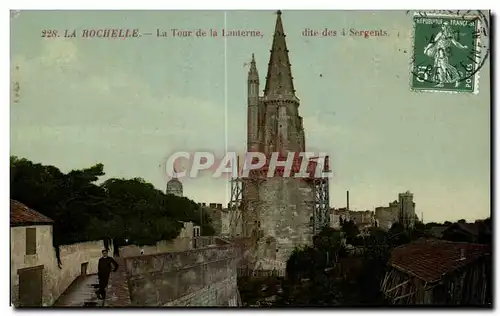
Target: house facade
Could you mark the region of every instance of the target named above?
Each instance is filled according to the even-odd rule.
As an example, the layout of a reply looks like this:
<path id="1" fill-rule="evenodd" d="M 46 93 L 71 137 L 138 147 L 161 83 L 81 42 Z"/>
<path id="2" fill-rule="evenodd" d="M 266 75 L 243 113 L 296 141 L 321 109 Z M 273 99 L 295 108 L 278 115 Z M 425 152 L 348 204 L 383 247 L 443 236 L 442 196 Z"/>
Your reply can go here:
<path id="1" fill-rule="evenodd" d="M 51 219 L 35 211 L 30 209 L 23 204 L 15 200 L 11 200 L 10 205 L 11 209 L 10 228 L 11 259 L 10 263 L 11 275 L 11 302 L 16 306 L 36 307 L 41 306 L 49 301 L 50 294 L 48 292 L 51 288 L 44 286 L 51 277 L 54 263 L 52 236 L 53 222 Z"/>
<path id="2" fill-rule="evenodd" d="M 10 248 L 11 258 L 10 262 L 11 276 L 11 304 L 17 307 L 31 307 L 52 306 L 69 286 L 80 278 L 97 273 L 98 260 L 101 256 L 101 251 L 106 247 L 103 240 L 91 241 L 59 246 L 59 261 L 53 242 L 53 220 L 19 202 L 11 199 L 10 206 Z M 113 253 L 112 246 L 108 252 Z"/>

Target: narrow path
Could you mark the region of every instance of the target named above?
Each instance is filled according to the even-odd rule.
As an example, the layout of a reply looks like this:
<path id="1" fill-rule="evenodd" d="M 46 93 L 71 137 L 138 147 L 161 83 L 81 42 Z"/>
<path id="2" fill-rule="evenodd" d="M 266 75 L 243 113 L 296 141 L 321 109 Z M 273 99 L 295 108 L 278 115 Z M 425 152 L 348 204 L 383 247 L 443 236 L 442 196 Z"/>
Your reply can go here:
<path id="1" fill-rule="evenodd" d="M 96 274 L 94 275 L 89 275 L 82 277 L 80 277 L 71 284 L 65 291 L 54 305 L 54 307 L 99 307 L 103 306 L 103 300 L 99 300 L 95 293 L 97 289 L 98 283 L 98 279 Z"/>

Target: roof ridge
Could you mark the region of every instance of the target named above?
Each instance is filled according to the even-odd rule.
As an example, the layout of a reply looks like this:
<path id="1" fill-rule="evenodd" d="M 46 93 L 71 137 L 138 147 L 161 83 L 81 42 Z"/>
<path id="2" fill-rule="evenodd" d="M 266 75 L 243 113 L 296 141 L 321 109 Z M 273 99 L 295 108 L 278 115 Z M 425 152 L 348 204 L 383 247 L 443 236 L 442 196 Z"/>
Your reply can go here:
<path id="1" fill-rule="evenodd" d="M 29 207 L 23 203 L 19 201 L 14 199 L 10 199 L 10 222 L 11 226 L 19 225 L 48 224 L 52 224 L 55 222 L 51 218 Z"/>

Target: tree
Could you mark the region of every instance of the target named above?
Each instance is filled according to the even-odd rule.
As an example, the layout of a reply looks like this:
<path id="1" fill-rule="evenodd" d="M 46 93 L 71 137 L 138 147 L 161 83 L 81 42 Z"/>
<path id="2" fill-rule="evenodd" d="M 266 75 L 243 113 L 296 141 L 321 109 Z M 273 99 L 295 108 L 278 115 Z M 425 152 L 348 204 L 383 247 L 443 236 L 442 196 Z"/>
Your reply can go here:
<path id="1" fill-rule="evenodd" d="M 343 231 L 348 242 L 348 243 L 352 241 L 359 233 L 359 230 L 353 220 L 348 220 L 350 221 L 345 220 L 347 221 L 344 221 L 342 226 L 341 227 L 342 231 Z"/>
<path id="2" fill-rule="evenodd" d="M 343 284 L 343 304 L 350 305 L 382 305 L 387 304 L 380 290 L 380 285 L 384 277 L 391 249 L 387 243 L 381 243 L 376 239 L 368 238 L 366 242 L 365 250 L 362 256 L 362 265 L 360 269 L 360 273 Z M 382 237 L 381 233 L 378 237 Z"/>
<path id="3" fill-rule="evenodd" d="M 426 227 L 425 226 L 422 222 L 418 221 L 414 223 L 416 224 L 415 225 L 414 229 L 420 231 L 424 231 Z"/>
<path id="4" fill-rule="evenodd" d="M 11 198 L 19 201 L 54 220 L 53 238 L 55 246 L 80 242 L 113 238 L 117 245 L 125 244 L 125 239 L 141 245 L 154 244 L 160 240 L 169 240 L 177 237 L 182 227 L 181 221 L 193 221 L 196 225 L 202 223 L 202 230 L 208 233 L 214 232 L 208 214 L 200 214 L 197 204 L 189 199 L 165 194 L 141 178 L 127 179 L 108 179 L 99 186 L 96 182 L 105 174 L 103 165 L 99 164 L 80 170 L 73 170 L 64 175 L 57 167 L 38 164 L 11 155 L 10 163 L 11 175 Z"/>
<path id="5" fill-rule="evenodd" d="M 441 227 L 445 226 L 445 225 L 441 223 L 431 222 L 426 224 L 425 223 L 425 228 L 428 229 L 432 228 L 433 227 Z"/>
<path id="6" fill-rule="evenodd" d="M 394 223 L 391 227 L 389 231 L 388 242 L 393 246 L 397 246 L 409 243 L 411 240 L 409 233 L 407 232 L 402 224 L 398 223 Z"/>
<path id="7" fill-rule="evenodd" d="M 279 305 L 308 306 L 329 306 L 336 305 L 335 301 L 336 293 L 333 279 L 325 271 L 326 265 L 322 252 L 318 249 L 309 247 L 295 249 L 287 262 L 286 270 L 287 278 L 283 285 L 284 294 L 282 298 L 278 303 Z M 318 242 L 321 239 L 315 238 Z"/>
<path id="8" fill-rule="evenodd" d="M 488 218 L 482 221 L 479 221 L 478 226 L 479 224 L 478 237 L 478 242 L 484 244 L 491 244 L 492 242 L 492 233 L 491 218 Z"/>
<path id="9" fill-rule="evenodd" d="M 335 262 L 341 257 L 346 256 L 346 250 L 342 242 L 343 238 L 343 233 L 333 228 L 325 227 L 313 238 L 313 244 L 315 249 L 322 253 L 325 260 L 327 267 Z"/>

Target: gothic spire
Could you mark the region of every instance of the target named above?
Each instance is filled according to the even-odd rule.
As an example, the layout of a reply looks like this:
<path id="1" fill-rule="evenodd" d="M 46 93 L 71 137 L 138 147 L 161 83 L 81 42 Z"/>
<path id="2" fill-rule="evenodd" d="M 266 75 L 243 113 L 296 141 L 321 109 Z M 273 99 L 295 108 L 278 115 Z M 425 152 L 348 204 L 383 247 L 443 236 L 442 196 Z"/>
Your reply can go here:
<path id="1" fill-rule="evenodd" d="M 254 54 L 252 52 L 252 58 L 248 74 L 248 80 L 251 81 L 259 82 L 259 77 L 256 65 Z"/>
<path id="2" fill-rule="evenodd" d="M 284 34 L 281 16 L 281 11 L 277 11 L 277 17 L 275 29 L 266 79 L 266 85 L 264 91 L 264 95 L 294 95 L 293 78 L 291 72 L 291 65 L 289 61 L 288 52 L 285 39 L 286 35 Z"/>

